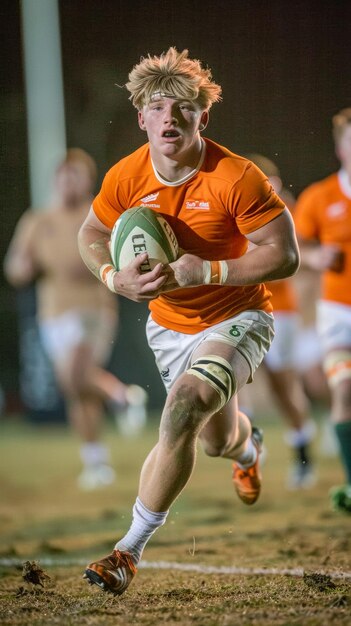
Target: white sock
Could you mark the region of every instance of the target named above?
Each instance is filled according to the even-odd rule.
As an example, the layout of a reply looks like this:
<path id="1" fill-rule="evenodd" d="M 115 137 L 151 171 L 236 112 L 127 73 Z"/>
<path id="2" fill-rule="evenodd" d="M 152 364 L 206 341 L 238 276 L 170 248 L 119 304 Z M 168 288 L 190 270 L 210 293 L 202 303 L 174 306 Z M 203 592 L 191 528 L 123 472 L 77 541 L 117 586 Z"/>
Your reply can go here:
<path id="1" fill-rule="evenodd" d="M 290 429 L 285 432 L 284 438 L 287 444 L 291 447 L 295 448 L 307 445 L 312 441 L 316 434 L 317 429 L 315 422 L 311 420 L 307 420 L 300 429 Z"/>
<path id="2" fill-rule="evenodd" d="M 107 464 L 109 459 L 109 452 L 106 446 L 99 442 L 88 442 L 81 445 L 80 454 L 83 464 L 90 466 L 94 465 Z"/>
<path id="3" fill-rule="evenodd" d="M 242 469 L 247 469 L 252 466 L 253 466 L 257 459 L 257 454 L 258 454 L 256 446 L 253 443 L 251 437 L 247 443 L 246 449 L 239 457 L 234 460 Z"/>
<path id="4" fill-rule="evenodd" d="M 169 511 L 163 512 L 153 512 L 145 507 L 139 498 L 137 498 L 133 508 L 133 520 L 130 528 L 126 535 L 121 540 L 116 543 L 115 548 L 116 549 L 130 552 L 134 562 L 136 564 L 140 561 L 144 548 L 147 542 L 157 529 L 165 523 Z"/>

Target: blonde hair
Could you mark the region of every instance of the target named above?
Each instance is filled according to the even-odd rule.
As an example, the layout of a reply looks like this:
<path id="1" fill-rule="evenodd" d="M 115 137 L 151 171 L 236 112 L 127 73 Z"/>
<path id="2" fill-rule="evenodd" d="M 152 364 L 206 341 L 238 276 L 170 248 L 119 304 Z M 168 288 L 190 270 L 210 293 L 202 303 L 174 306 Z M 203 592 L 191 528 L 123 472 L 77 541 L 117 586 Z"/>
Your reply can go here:
<path id="1" fill-rule="evenodd" d="M 179 53 L 175 47 L 171 47 L 159 56 L 148 56 L 141 59 L 140 63 L 134 66 L 128 77 L 129 81 L 125 85 L 130 93 L 130 99 L 135 107 L 139 110 L 151 101 L 153 94 L 158 93 L 170 95 L 178 99 L 195 100 L 202 110 L 210 108 L 213 103 L 221 99 L 221 87 L 212 81 L 211 69 L 203 69 L 200 60 L 189 59 L 187 49 Z"/>
<path id="2" fill-rule="evenodd" d="M 338 142 L 343 134 L 346 127 L 351 124 L 351 107 L 345 108 L 341 110 L 336 114 L 332 118 L 333 137 L 336 143 Z"/>

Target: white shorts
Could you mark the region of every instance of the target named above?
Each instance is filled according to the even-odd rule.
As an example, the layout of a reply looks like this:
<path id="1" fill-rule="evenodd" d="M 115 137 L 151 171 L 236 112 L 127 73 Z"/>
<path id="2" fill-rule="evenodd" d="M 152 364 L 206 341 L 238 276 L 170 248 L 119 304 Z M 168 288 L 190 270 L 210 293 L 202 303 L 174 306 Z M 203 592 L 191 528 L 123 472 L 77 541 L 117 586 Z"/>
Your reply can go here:
<path id="1" fill-rule="evenodd" d="M 321 300 L 318 301 L 316 310 L 317 320 L 316 324 L 321 343 L 321 347 L 324 354 L 328 353 L 335 349 L 351 347 L 351 306 L 346 305 L 331 301 Z"/>
<path id="2" fill-rule="evenodd" d="M 215 325 L 195 334 L 185 334 L 165 328 L 159 325 L 149 316 L 146 327 L 147 340 L 154 353 L 157 366 L 166 389 L 168 392 L 177 378 L 190 367 L 193 353 L 200 344 L 205 341 L 214 340 L 229 343 L 237 349 L 247 361 L 250 367 L 251 374 L 248 382 L 252 381 L 253 375 L 268 350 L 274 335 L 274 320 L 273 316 L 263 311 L 257 310 L 253 311 L 246 311 L 230 319 Z"/>
<path id="3" fill-rule="evenodd" d="M 42 344 L 49 358 L 54 362 L 61 361 L 68 357 L 71 351 L 81 344 L 88 345 L 91 349 L 94 361 L 99 364 L 104 364 L 110 355 L 112 348 L 116 329 L 114 316 L 106 311 L 68 311 L 56 317 L 39 321 L 39 330 Z"/>
<path id="4" fill-rule="evenodd" d="M 264 360 L 268 368 L 273 371 L 277 371 L 294 368 L 294 348 L 299 326 L 299 315 L 294 312 L 278 312 L 274 313 L 274 326 L 275 334 L 274 339 L 268 352 L 265 356 Z"/>
<path id="5" fill-rule="evenodd" d="M 322 360 L 322 353 L 320 340 L 315 326 L 308 326 L 300 328 L 296 337 L 294 348 L 295 362 L 295 368 L 302 374 L 314 366 L 321 364 Z"/>

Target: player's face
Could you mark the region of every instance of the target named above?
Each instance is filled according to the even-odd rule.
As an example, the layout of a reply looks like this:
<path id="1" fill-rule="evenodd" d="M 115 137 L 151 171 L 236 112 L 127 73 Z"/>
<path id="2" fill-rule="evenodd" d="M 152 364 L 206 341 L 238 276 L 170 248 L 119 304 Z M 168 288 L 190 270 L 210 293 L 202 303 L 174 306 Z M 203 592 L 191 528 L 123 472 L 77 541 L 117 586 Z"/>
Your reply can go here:
<path id="1" fill-rule="evenodd" d="M 85 165 L 79 162 L 74 162 L 70 163 L 65 163 L 57 170 L 55 182 L 57 191 L 58 190 L 63 201 L 69 204 L 74 204 L 78 203 L 89 195 L 91 188 L 91 182 L 88 170 Z"/>
<path id="2" fill-rule="evenodd" d="M 142 130 L 146 130 L 152 149 L 166 156 L 177 158 L 177 156 L 183 155 L 195 147 L 199 148 L 200 144 L 199 131 L 200 124 L 206 126 L 208 119 L 208 111 L 201 110 L 197 104 L 191 101 L 177 99 L 166 97 L 162 97 L 152 101 L 140 111 L 138 117 L 139 125 Z"/>
<path id="3" fill-rule="evenodd" d="M 340 161 L 343 166 L 349 171 L 351 171 L 351 124 L 348 124 L 345 129 L 338 142 L 337 147 L 337 154 Z"/>

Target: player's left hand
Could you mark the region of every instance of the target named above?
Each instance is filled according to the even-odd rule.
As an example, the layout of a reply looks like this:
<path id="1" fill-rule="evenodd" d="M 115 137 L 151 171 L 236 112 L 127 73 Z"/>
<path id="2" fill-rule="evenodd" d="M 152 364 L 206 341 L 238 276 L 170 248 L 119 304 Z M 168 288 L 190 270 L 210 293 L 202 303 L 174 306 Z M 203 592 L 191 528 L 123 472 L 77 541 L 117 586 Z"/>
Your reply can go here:
<path id="1" fill-rule="evenodd" d="M 194 255 L 185 253 L 175 261 L 163 267 L 163 274 L 167 276 L 167 280 L 159 290 L 164 292 L 174 290 L 180 288 L 198 286 L 204 284 L 204 272 L 203 268 L 204 260 Z"/>

